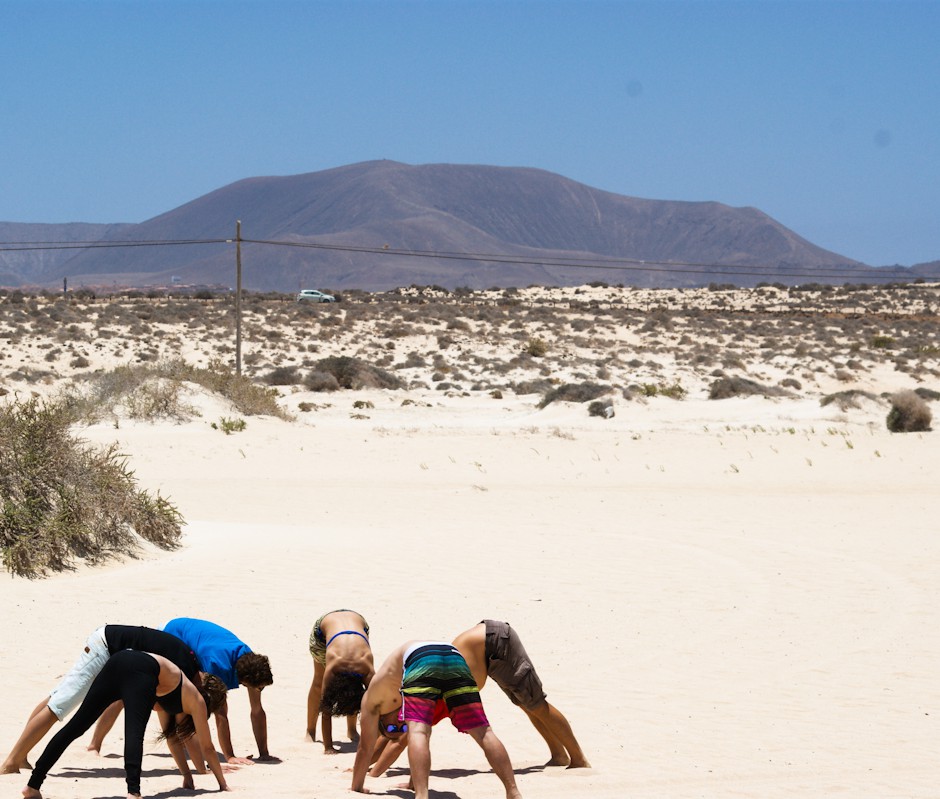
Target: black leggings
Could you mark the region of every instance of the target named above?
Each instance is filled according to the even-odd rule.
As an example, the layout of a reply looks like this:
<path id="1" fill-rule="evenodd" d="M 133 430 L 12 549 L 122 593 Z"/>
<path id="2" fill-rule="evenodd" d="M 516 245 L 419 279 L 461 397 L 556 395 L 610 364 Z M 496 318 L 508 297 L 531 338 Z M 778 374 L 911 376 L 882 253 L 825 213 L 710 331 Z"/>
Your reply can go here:
<path id="1" fill-rule="evenodd" d="M 128 793 L 139 794 L 145 729 L 155 702 L 160 668 L 156 660 L 148 654 L 132 650 L 122 650 L 111 656 L 100 673 L 93 682 L 82 704 L 65 726 L 51 740 L 39 758 L 28 782 L 29 787 L 39 790 L 47 774 L 71 743 L 85 733 L 113 702 L 120 700 L 124 702 L 125 725 L 125 743 L 124 760 Z"/>

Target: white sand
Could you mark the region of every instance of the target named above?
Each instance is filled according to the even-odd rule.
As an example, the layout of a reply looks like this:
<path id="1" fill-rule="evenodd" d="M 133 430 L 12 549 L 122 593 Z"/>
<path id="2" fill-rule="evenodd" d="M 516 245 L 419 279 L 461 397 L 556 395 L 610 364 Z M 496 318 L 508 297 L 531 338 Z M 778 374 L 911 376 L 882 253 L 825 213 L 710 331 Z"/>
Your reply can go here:
<path id="1" fill-rule="evenodd" d="M 748 400 L 622 403 L 612 421 L 587 417 L 582 406 L 557 405 L 536 412 L 530 399 L 425 398 L 429 406 L 400 406 L 400 394 L 375 392 L 334 396 L 334 407 L 289 422 L 251 418 L 245 431 L 228 436 L 208 426 L 217 409 L 207 404 L 204 418 L 182 425 L 123 422 L 84 430 L 90 442 L 120 441 L 142 486 L 172 498 L 187 519 L 184 549 L 34 581 L 10 578 L 0 584 L 5 612 L 0 623 L 7 702 L 0 737 L 8 749 L 30 711 L 74 660 L 87 634 L 101 623 L 159 624 L 176 615 L 195 615 L 223 623 L 272 660 L 276 684 L 265 692 L 271 752 L 284 762 L 240 768 L 228 778 L 235 791 L 252 796 L 347 796 L 352 749 L 330 759 L 304 739 L 306 693 L 312 671 L 306 642 L 313 620 L 325 610 L 353 606 L 370 620 L 377 659 L 408 638 L 451 638 L 483 617 L 508 619 L 520 632 L 554 704 L 568 717 L 594 768 L 580 772 L 541 768 L 548 751 L 524 716 L 492 685 L 482 695 L 495 730 L 508 747 L 525 797 L 647 797 L 936 796 L 940 646 L 940 548 L 936 434 L 890 435 L 875 412 L 846 418 L 812 403 Z M 432 796 L 454 799 L 500 796 L 500 787 L 474 743 L 444 724 L 433 735 Z M 43 786 L 46 797 L 123 797 L 122 739 L 115 730 L 100 761 L 75 742 Z M 150 736 L 144 763 L 144 796 L 182 795 L 172 762 Z M 244 690 L 231 695 L 233 736 L 238 754 L 254 753 Z M 373 790 L 400 797 L 401 772 L 369 783 Z M 350 419 L 352 396 L 373 402 L 366 419 Z M 10 796 L 25 783 L 25 775 L 2 777 Z M 215 780 L 206 774 L 196 786 L 211 790 Z"/>
<path id="2" fill-rule="evenodd" d="M 233 790 L 247 797 L 347 797 L 353 748 L 331 758 L 304 739 L 307 689 L 313 671 L 306 640 L 317 615 L 340 606 L 360 610 L 370 622 L 377 660 L 409 638 L 449 639 L 484 617 L 509 620 L 520 633 L 553 703 L 567 716 L 594 768 L 577 771 L 541 768 L 549 752 L 526 718 L 493 684 L 482 692 L 487 713 L 512 758 L 524 797 L 555 797 L 937 797 L 940 686 L 940 491 L 940 433 L 892 435 L 885 428 L 886 405 L 869 402 L 847 412 L 819 404 L 819 393 L 853 387 L 828 369 L 811 371 L 789 341 L 765 364 L 758 334 L 740 347 L 751 375 L 771 385 L 794 373 L 807 385 L 791 399 L 705 399 L 714 363 L 696 373 L 665 358 L 661 373 L 613 378 L 611 383 L 682 380 L 687 399 L 616 400 L 614 419 L 589 418 L 584 405 L 556 403 L 538 411 L 538 396 L 425 390 L 314 393 L 286 390 L 281 402 L 297 419 L 247 418 L 247 430 L 226 436 L 210 423 L 236 414 L 219 398 L 193 395 L 202 415 L 187 423 L 117 421 L 77 431 L 94 444 L 118 441 L 142 487 L 170 498 L 186 518 L 185 546 L 173 554 L 144 548 L 140 558 L 30 581 L 13 577 L 0 582 L 2 673 L 6 702 L 0 725 L 0 749 L 10 748 L 31 710 L 75 660 L 88 633 L 104 623 L 159 625 L 177 615 L 199 616 L 225 625 L 272 660 L 276 683 L 264 693 L 271 752 L 284 762 L 243 767 L 228 777 Z M 67 750 L 43 787 L 48 799 L 124 797 L 121 730 L 114 729 L 101 760 L 85 751 L 87 737 Z M 480 799 L 503 795 L 477 746 L 444 723 L 434 732 L 431 790 L 438 799 Z M 68 358 L 86 351 L 94 369 L 129 357 L 143 345 L 135 338 L 69 345 L 58 359 L 44 356 L 56 342 L 24 334 L 0 345 L 6 369 L 51 367 L 64 380 Z M 144 762 L 143 793 L 151 798 L 185 795 L 152 721 Z M 879 393 L 912 386 L 887 358 L 856 369 L 857 387 Z M 255 753 L 244 690 L 229 697 L 236 754 Z M 351 326 L 343 339 L 323 338 L 321 355 L 383 345 Z M 285 337 L 270 344 L 290 364 L 314 334 L 293 327 L 292 351 Z M 459 347 L 503 348 L 507 361 L 521 344 L 492 334 Z M 368 783 L 374 792 L 400 797 L 401 769 Z M 831 363 L 845 362 L 870 331 L 836 345 Z M 17 796 L 28 775 L 1 776 L 7 796 Z M 220 337 L 207 333 L 198 352 L 207 361 Z M 165 335 L 148 341 L 172 356 L 176 339 Z M 197 788 L 211 791 L 216 781 L 209 775 L 197 777 Z M 423 345 L 398 342 L 396 358 Z M 50 394 L 56 381 L 43 381 L 32 389 Z M 553 338 L 555 353 L 569 345 Z"/>

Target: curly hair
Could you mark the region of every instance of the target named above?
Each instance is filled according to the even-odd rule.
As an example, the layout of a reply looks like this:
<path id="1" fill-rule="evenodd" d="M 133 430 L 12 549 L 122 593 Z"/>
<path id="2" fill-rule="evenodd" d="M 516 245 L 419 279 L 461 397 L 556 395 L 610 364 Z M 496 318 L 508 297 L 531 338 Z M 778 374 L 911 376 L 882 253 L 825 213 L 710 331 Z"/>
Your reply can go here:
<path id="1" fill-rule="evenodd" d="M 210 715 L 218 710 L 226 701 L 228 689 L 222 680 L 216 676 L 211 674 L 206 674 L 203 682 L 203 686 L 200 692 L 206 703 L 207 711 Z"/>
<path id="2" fill-rule="evenodd" d="M 261 688 L 273 684 L 273 676 L 268 658 L 262 655 L 250 651 L 237 659 L 235 666 L 239 684 Z"/>
<path id="3" fill-rule="evenodd" d="M 332 716 L 347 716 L 357 714 L 360 709 L 362 698 L 365 692 L 362 675 L 350 672 L 340 672 L 333 675 L 329 681 L 324 685 L 320 705 L 320 710 Z"/>

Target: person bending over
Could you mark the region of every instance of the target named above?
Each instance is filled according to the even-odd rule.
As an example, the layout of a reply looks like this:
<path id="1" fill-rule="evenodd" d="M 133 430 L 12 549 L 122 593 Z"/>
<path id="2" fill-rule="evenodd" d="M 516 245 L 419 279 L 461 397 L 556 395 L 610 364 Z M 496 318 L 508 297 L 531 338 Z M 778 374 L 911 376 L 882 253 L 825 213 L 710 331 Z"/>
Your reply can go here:
<path id="1" fill-rule="evenodd" d="M 472 675 L 464 658 L 454 646 L 445 642 L 410 641 L 395 649 L 377 671 L 365 693 L 361 705 L 361 734 L 354 763 L 351 791 L 366 793 L 365 779 L 379 735 L 394 739 L 408 733 L 408 757 L 415 799 L 427 799 L 430 768 L 430 734 L 436 716 L 447 715 L 460 732 L 467 732 L 480 747 L 504 788 L 507 799 L 521 799 L 508 754 L 488 722 Z"/>
<path id="2" fill-rule="evenodd" d="M 211 749 L 206 701 L 194 685 L 174 663 L 159 655 L 127 649 L 112 655 L 92 683 L 78 710 L 65 726 L 54 736 L 38 759 L 22 795 L 27 799 L 41 799 L 40 789 L 48 773 L 71 743 L 89 729 L 102 712 L 117 700 L 123 702 L 125 709 L 125 737 L 124 760 L 128 799 L 139 799 L 141 795 L 141 778 L 144 735 L 151 711 L 157 709 L 163 731 L 175 760 L 184 776 L 183 789 L 193 789 L 193 780 L 182 752 L 182 741 L 195 734 L 204 748 Z M 208 761 L 221 790 L 229 790 L 218 757 L 214 756 Z"/>
<path id="3" fill-rule="evenodd" d="M 229 630 L 211 622 L 192 618 L 176 618 L 164 625 L 164 631 L 181 639 L 195 654 L 202 672 L 214 675 L 224 683 L 228 690 L 233 690 L 244 684 L 248 694 L 251 724 L 258 749 L 258 756 L 253 758 L 235 757 L 228 718 L 228 705 L 226 700 L 215 712 L 216 726 L 220 748 L 228 764 L 249 764 L 260 761 L 279 762 L 278 758 L 271 756 L 268 750 L 266 714 L 261 701 L 261 691 L 274 682 L 268 657 L 256 653 Z M 115 718 L 108 714 L 99 724 L 92 740 L 100 745 Z"/>
<path id="4" fill-rule="evenodd" d="M 168 633 L 147 627 L 123 625 L 106 625 L 95 630 L 87 639 L 84 649 L 77 661 L 48 697 L 44 698 L 32 712 L 22 733 L 0 768 L 1 773 L 16 773 L 22 768 L 31 768 L 27 759 L 30 751 L 58 721 L 62 720 L 83 700 L 95 678 L 114 654 L 125 649 L 153 652 L 170 660 L 198 687 L 202 686 L 196 658 L 191 649 L 178 638 Z M 98 751 L 101 745 L 88 747 Z"/>
<path id="5" fill-rule="evenodd" d="M 369 640 L 369 627 L 364 617 L 357 612 L 343 609 L 324 614 L 316 621 L 309 639 L 309 650 L 313 659 L 314 671 L 307 702 L 307 735 L 309 740 L 316 741 L 316 725 L 318 714 L 322 714 L 321 726 L 324 754 L 334 754 L 332 731 L 332 716 L 345 716 L 347 721 L 347 733 L 351 741 L 358 741 L 359 736 L 356 730 L 356 719 L 364 693 L 375 672 L 372 652 Z"/>
<path id="6" fill-rule="evenodd" d="M 516 631 L 506 621 L 484 620 L 458 635 L 453 642 L 468 663 L 478 688 L 482 689 L 488 677 L 492 678 L 513 703 L 522 709 L 550 748 L 550 758 L 546 765 L 582 768 L 590 766 L 565 716 L 548 702 L 540 679 Z"/>

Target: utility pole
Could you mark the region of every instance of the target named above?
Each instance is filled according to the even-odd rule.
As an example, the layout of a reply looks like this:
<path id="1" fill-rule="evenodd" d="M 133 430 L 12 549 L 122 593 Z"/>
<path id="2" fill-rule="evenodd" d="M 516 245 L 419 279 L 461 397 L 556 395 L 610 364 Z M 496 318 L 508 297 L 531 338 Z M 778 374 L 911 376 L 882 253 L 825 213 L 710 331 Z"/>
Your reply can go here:
<path id="1" fill-rule="evenodd" d="M 241 377 L 241 305 L 242 283 L 241 242 L 241 220 L 236 221 L 236 293 L 235 304 L 236 342 L 235 346 L 236 352 L 236 375 Z"/>

